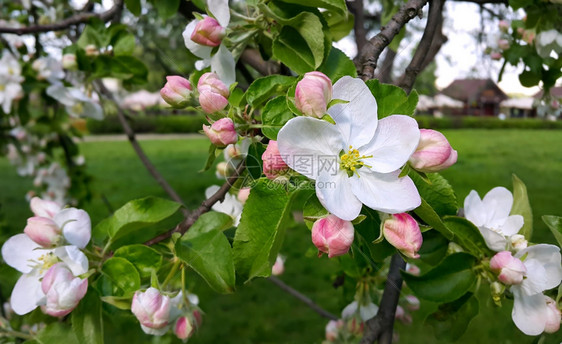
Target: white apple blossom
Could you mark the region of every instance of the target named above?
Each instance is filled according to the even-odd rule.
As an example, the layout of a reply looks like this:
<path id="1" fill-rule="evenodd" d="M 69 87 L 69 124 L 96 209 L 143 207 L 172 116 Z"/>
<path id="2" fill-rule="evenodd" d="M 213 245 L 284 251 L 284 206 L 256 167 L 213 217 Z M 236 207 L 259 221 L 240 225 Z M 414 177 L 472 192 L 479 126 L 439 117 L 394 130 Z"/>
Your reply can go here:
<path id="1" fill-rule="evenodd" d="M 346 306 L 342 311 L 342 319 L 348 319 L 354 316 L 358 311 L 362 321 L 366 321 L 374 317 L 378 312 L 379 307 L 375 304 L 371 302 L 365 305 L 359 305 L 357 301 L 353 301 L 353 302 Z"/>
<path id="2" fill-rule="evenodd" d="M 211 71 L 217 74 L 222 81 L 228 86 L 235 82 L 236 77 L 235 72 L 235 61 L 232 54 L 225 45 L 224 42 L 220 44 L 218 50 L 213 55 L 212 52 L 214 47 L 198 44 L 191 39 L 192 34 L 200 19 L 195 19 L 188 24 L 182 34 L 186 47 L 196 56 L 202 59 L 196 62 L 195 66 L 199 71 L 211 65 Z M 218 22 L 223 28 L 227 27 L 230 21 L 230 9 L 228 5 L 228 0 L 207 0 L 207 8 L 211 15 L 215 17 Z"/>
<path id="3" fill-rule="evenodd" d="M 23 90 L 20 84 L 25 80 L 21 75 L 21 67 L 17 59 L 11 54 L 5 51 L 0 61 L 0 104 L 4 113 L 10 113 L 13 101 L 21 97 Z"/>
<path id="4" fill-rule="evenodd" d="M 392 214 L 404 212 L 414 209 L 420 205 L 421 199 L 413 182 L 408 176 L 399 177 L 401 167 L 407 162 L 419 143 L 420 133 L 416 120 L 408 116 L 394 115 L 377 120 L 377 102 L 364 82 L 360 79 L 344 76 L 333 86 L 333 99 L 339 99 L 347 102 L 334 105 L 327 112 L 334 120 L 336 124 L 310 117 L 299 117 L 289 120 L 278 134 L 278 146 L 281 156 L 292 169 L 316 181 L 316 193 L 320 201 L 329 212 L 344 220 L 351 221 L 359 215 L 363 203 L 373 209 Z"/>
<path id="5" fill-rule="evenodd" d="M 559 286 L 562 280 L 562 270 L 560 249 L 557 246 L 545 244 L 539 244 L 520 250 L 514 257 L 521 259 L 527 270 L 522 283 L 509 287 L 514 297 L 514 304 L 512 312 L 512 318 L 516 326 L 523 332 L 528 335 L 540 335 L 545 329 L 549 320 L 549 312 L 546 300 L 542 292 Z"/>
<path id="6" fill-rule="evenodd" d="M 46 80 L 52 83 L 57 82 L 65 77 L 65 73 L 63 70 L 61 61 L 58 60 L 50 56 L 46 57 L 42 57 L 35 60 L 32 65 L 32 68 L 38 73 L 37 78 L 40 80 Z"/>
<path id="7" fill-rule="evenodd" d="M 79 89 L 75 87 L 66 87 L 59 83 L 55 83 L 47 88 L 46 92 L 48 95 L 64 105 L 69 115 L 73 117 L 87 117 L 99 120 L 103 119 L 103 111 L 101 106 Z"/>
<path id="8" fill-rule="evenodd" d="M 238 226 L 241 216 L 243 208 L 243 204 L 237 199 L 237 196 L 229 193 L 226 193 L 224 200 L 216 203 L 212 206 L 212 210 L 219 212 L 224 213 L 232 217 L 234 222 L 234 226 Z M 210 197 L 218 191 L 220 187 L 216 185 L 214 185 L 207 188 L 205 192 L 206 199 Z"/>
<path id="9" fill-rule="evenodd" d="M 543 58 L 548 58 L 553 50 L 559 54 L 562 52 L 562 34 L 555 29 L 543 31 L 536 36 L 535 43 L 538 54 Z"/>
<path id="10" fill-rule="evenodd" d="M 464 204 L 465 217 L 478 227 L 489 248 L 495 251 L 504 251 L 508 242 L 507 238 L 518 233 L 524 223 L 524 218 L 520 215 L 509 215 L 513 204 L 513 196 L 510 191 L 503 187 L 496 187 L 491 190 L 481 199 L 476 191 L 473 189 L 465 199 Z"/>

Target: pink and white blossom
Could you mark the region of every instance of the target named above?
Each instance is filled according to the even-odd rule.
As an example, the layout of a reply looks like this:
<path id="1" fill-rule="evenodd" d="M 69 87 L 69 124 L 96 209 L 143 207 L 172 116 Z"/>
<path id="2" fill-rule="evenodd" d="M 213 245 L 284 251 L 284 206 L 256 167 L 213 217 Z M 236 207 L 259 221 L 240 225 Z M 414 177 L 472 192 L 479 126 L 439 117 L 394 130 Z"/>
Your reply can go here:
<path id="1" fill-rule="evenodd" d="M 502 251 L 493 256 L 490 262 L 490 269 L 498 274 L 498 280 L 507 285 L 512 285 L 521 284 L 524 278 L 527 273 L 527 269 L 521 260 L 512 256 L 511 252 L 507 251 Z"/>
<path id="2" fill-rule="evenodd" d="M 199 92 L 199 102 L 203 110 L 204 111 L 209 114 L 223 110 L 228 105 L 229 89 L 227 85 L 222 81 L 216 73 L 204 73 L 199 80 L 197 88 Z"/>
<path id="3" fill-rule="evenodd" d="M 545 333 L 553 333 L 557 332 L 560 328 L 561 318 L 562 317 L 561 312 L 557 305 L 556 301 L 549 297 L 545 295 L 545 299 L 547 307 L 547 319 L 545 325 Z"/>
<path id="4" fill-rule="evenodd" d="M 295 91 L 295 105 L 304 115 L 318 118 L 322 118 L 327 111 L 327 107 L 332 98 L 332 81 L 324 74 L 317 71 L 313 71 L 305 74 L 302 80 L 298 81 Z"/>
<path id="5" fill-rule="evenodd" d="M 230 144 L 236 143 L 238 140 L 238 135 L 235 128 L 234 123 L 230 118 L 223 118 L 214 122 L 211 126 L 203 125 L 203 130 L 206 135 L 212 143 L 218 147 L 224 147 Z"/>
<path id="6" fill-rule="evenodd" d="M 190 100 L 192 91 L 192 87 L 189 81 L 183 77 L 173 75 L 175 76 L 166 76 L 167 81 L 163 88 L 160 90 L 160 94 L 164 101 L 173 107 L 180 108 L 184 107 L 188 105 Z"/>
<path id="7" fill-rule="evenodd" d="M 393 214 L 383 222 L 383 234 L 386 240 L 403 254 L 411 258 L 419 258 L 418 252 L 423 242 L 423 238 L 418 224 L 412 216 L 406 213 L 402 213 L 398 214 Z"/>
<path id="8" fill-rule="evenodd" d="M 279 176 L 285 174 L 289 169 L 288 165 L 285 162 L 281 156 L 279 151 L 277 142 L 273 140 L 270 140 L 266 149 L 262 155 L 263 167 L 263 172 L 269 180 L 274 180 Z"/>
<path id="9" fill-rule="evenodd" d="M 311 233 L 312 237 L 312 241 L 319 251 L 319 256 L 323 253 L 327 253 L 329 258 L 342 255 L 347 253 L 354 239 L 354 228 L 351 222 L 343 220 L 334 215 L 329 214 L 327 217 L 317 220 L 313 225 Z"/>
<path id="10" fill-rule="evenodd" d="M 457 151 L 453 149 L 444 135 L 437 131 L 429 129 L 420 129 L 420 140 L 415 152 L 412 155 L 409 160 L 411 167 L 422 172 L 437 172 L 447 168 L 457 162 Z"/>
<path id="11" fill-rule="evenodd" d="M 62 84 L 56 83 L 48 87 L 46 90 L 47 95 L 48 95 L 64 105 L 68 114 L 73 117 L 85 117 L 99 120 L 103 119 L 103 110 L 100 105 L 81 90 L 75 87 L 66 87 Z"/>
<path id="12" fill-rule="evenodd" d="M 184 341 L 186 341 L 192 335 L 194 331 L 194 327 L 190 318 L 186 316 L 182 316 L 178 318 L 174 327 L 174 333 L 176 337 Z"/>
<path id="13" fill-rule="evenodd" d="M 219 46 L 222 40 L 225 35 L 225 28 L 221 26 L 219 22 L 215 19 L 207 16 L 202 19 L 203 20 L 198 21 L 190 37 L 193 42 L 204 46 L 215 47 Z"/>
<path id="14" fill-rule="evenodd" d="M 60 317 L 67 315 L 74 309 L 85 295 L 88 287 L 88 280 L 73 276 L 74 275 L 64 263 L 57 263 L 48 270 L 41 283 L 41 288 L 46 298 L 46 303 L 42 308 L 46 314 L 53 316 Z"/>
<path id="15" fill-rule="evenodd" d="M 4 113 L 6 114 L 10 113 L 13 102 L 19 99 L 23 96 L 23 89 L 21 85 L 24 79 L 21 75 L 21 67 L 19 61 L 10 53 L 5 50 L 0 61 L 0 105 Z"/>
<path id="16" fill-rule="evenodd" d="M 150 287 L 144 292 L 138 291 L 134 294 L 131 306 L 131 311 L 138 319 L 144 332 L 148 334 L 159 335 L 163 335 L 168 329 L 167 327 L 170 323 L 170 313 L 172 309 L 172 303 L 170 297 L 163 295 L 157 288 Z"/>
<path id="17" fill-rule="evenodd" d="M 284 264 L 285 259 L 280 255 L 278 255 L 275 262 L 272 267 L 272 275 L 277 276 L 281 275 L 283 274 L 285 269 Z"/>
<path id="18" fill-rule="evenodd" d="M 344 220 L 352 221 L 360 214 L 362 203 L 373 209 L 388 213 L 399 213 L 414 209 L 421 204 L 421 199 L 413 181 L 407 176 L 399 178 L 400 170 L 414 152 L 419 142 L 420 132 L 416 121 L 409 116 L 393 115 L 377 121 L 377 103 L 369 89 L 362 80 L 345 76 L 335 83 L 333 89 L 333 98 L 347 101 L 332 106 L 327 112 L 335 121 L 335 125 L 319 119 L 308 117 L 297 117 L 288 121 L 278 134 L 278 148 L 285 162 L 294 170 L 316 181 L 316 194 L 323 206 L 331 213 Z M 310 164 L 298 164 L 302 155 L 309 158 Z"/>

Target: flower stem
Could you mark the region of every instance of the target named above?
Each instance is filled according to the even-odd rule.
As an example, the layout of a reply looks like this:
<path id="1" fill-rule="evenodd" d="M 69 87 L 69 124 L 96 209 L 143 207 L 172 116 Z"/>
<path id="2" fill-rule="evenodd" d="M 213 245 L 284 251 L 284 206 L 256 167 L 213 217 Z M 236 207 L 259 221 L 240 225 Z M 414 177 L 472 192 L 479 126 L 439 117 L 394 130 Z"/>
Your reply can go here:
<path id="1" fill-rule="evenodd" d="M 26 333 L 7 329 L 0 329 L 0 338 L 5 337 L 14 337 L 23 339 L 28 340 L 33 340 L 34 338 L 35 337 L 30 334 Z"/>
<path id="2" fill-rule="evenodd" d="M 162 288 L 165 288 L 167 285 L 171 280 L 173 278 L 177 271 L 180 266 L 181 262 L 179 259 L 175 258 L 174 264 L 171 269 L 169 273 L 162 284 Z"/>

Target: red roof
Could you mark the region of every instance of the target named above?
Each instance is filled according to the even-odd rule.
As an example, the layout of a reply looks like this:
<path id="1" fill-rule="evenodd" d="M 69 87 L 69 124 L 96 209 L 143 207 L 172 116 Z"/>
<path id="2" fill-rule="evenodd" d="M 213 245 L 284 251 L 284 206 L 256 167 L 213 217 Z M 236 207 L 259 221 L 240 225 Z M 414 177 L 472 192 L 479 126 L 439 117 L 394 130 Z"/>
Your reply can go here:
<path id="1" fill-rule="evenodd" d="M 460 100 L 464 102 L 485 100 L 483 101 L 499 102 L 509 98 L 491 79 L 457 79 L 440 92 L 452 98 Z"/>

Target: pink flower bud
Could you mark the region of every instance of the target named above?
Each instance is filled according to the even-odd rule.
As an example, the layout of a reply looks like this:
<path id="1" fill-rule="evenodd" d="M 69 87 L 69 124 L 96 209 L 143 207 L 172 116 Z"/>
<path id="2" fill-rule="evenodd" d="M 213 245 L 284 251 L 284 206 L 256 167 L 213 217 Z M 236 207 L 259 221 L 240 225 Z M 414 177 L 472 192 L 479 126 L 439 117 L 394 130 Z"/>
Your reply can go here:
<path id="1" fill-rule="evenodd" d="M 457 152 L 453 149 L 444 135 L 437 131 L 429 129 L 420 129 L 420 140 L 417 149 L 412 155 L 409 160 L 411 167 L 422 172 L 435 172 L 440 171 L 449 167 L 455 163 L 457 159 Z"/>
<path id="2" fill-rule="evenodd" d="M 534 42 L 535 36 L 535 32 L 529 30 L 525 30 L 522 35 L 522 39 L 528 44 L 532 44 Z"/>
<path id="3" fill-rule="evenodd" d="M 408 263 L 406 266 L 406 271 L 411 274 L 417 276 L 419 276 L 420 272 L 421 272 L 419 267 L 413 264 Z"/>
<path id="4" fill-rule="evenodd" d="M 513 257 L 511 252 L 507 251 L 502 251 L 493 256 L 490 262 L 490 266 L 491 270 L 498 274 L 498 280 L 507 285 L 512 285 L 521 284 L 527 272 L 526 267 L 520 259 Z"/>
<path id="5" fill-rule="evenodd" d="M 176 322 L 174 329 L 174 334 L 180 339 L 185 341 L 186 340 L 192 335 L 194 331 L 194 327 L 193 326 L 190 318 L 186 316 L 181 316 Z"/>
<path id="6" fill-rule="evenodd" d="M 504 39 L 500 39 L 499 41 L 498 39 L 498 46 L 501 50 L 505 50 L 509 49 L 510 45 L 508 40 Z"/>
<path id="7" fill-rule="evenodd" d="M 198 81 L 199 101 L 203 111 L 210 114 L 224 109 L 228 105 L 229 89 L 219 78 L 216 73 L 204 73 Z"/>
<path id="8" fill-rule="evenodd" d="M 196 326 L 198 329 L 202 324 L 202 316 L 200 311 L 198 310 L 194 310 L 193 312 L 193 316 L 195 320 Z"/>
<path id="9" fill-rule="evenodd" d="M 270 140 L 267 147 L 265 151 L 262 155 L 263 167 L 263 171 L 268 179 L 273 180 L 280 175 L 284 174 L 289 168 L 281 156 L 278 148 L 277 141 Z"/>
<path id="10" fill-rule="evenodd" d="M 406 298 L 406 300 L 408 304 L 407 306 L 408 310 L 412 311 L 416 311 L 419 310 L 420 306 L 420 302 L 418 298 L 416 296 L 412 295 L 407 295 Z"/>
<path id="11" fill-rule="evenodd" d="M 72 70 L 77 68 L 77 62 L 76 55 L 74 54 L 64 54 L 62 57 L 62 67 L 65 69 Z"/>
<path id="12" fill-rule="evenodd" d="M 284 260 L 282 257 L 278 255 L 274 264 L 272 267 L 272 275 L 277 276 L 283 274 L 284 270 Z"/>
<path id="13" fill-rule="evenodd" d="M 46 303 L 43 309 L 47 315 L 59 317 L 67 315 L 77 306 L 79 302 L 86 294 L 88 286 L 88 280 L 79 278 L 74 276 L 64 263 L 57 263 L 50 268 L 45 275 L 41 283 L 41 288 L 46 297 Z"/>
<path id="14" fill-rule="evenodd" d="M 498 52 L 494 52 L 490 53 L 490 55 L 491 59 L 496 60 L 500 60 L 502 58 L 502 54 Z"/>
<path id="15" fill-rule="evenodd" d="M 171 306 L 171 301 L 169 297 L 161 294 L 157 288 L 149 287 L 146 292 L 136 291 L 132 301 L 131 309 L 132 313 L 137 317 L 141 325 L 149 329 L 160 329 L 167 326 L 169 322 Z"/>
<path id="16" fill-rule="evenodd" d="M 45 200 L 40 199 L 42 198 L 37 197 L 33 197 L 30 202 L 30 207 L 35 216 L 41 217 L 52 218 L 59 212 L 61 211 L 61 206 L 57 203 L 53 201 Z"/>
<path id="17" fill-rule="evenodd" d="M 201 45 L 213 47 L 219 46 L 222 40 L 225 35 L 225 28 L 222 27 L 217 20 L 211 17 L 205 17 L 204 19 L 199 21 L 196 25 L 194 30 L 191 35 L 191 39 L 192 41 Z"/>
<path id="18" fill-rule="evenodd" d="M 330 320 L 326 326 L 325 328 L 325 332 L 326 340 L 330 342 L 334 342 L 337 339 L 339 331 L 343 328 L 344 324 L 343 320 L 339 319 L 341 320 Z"/>
<path id="19" fill-rule="evenodd" d="M 561 316 L 561 312 L 558 308 L 555 300 L 547 296 L 545 296 L 547 307 L 547 317 L 545 325 L 545 329 L 544 332 L 549 333 L 553 333 L 557 332 L 560 328 Z"/>
<path id="20" fill-rule="evenodd" d="M 395 318 L 405 324 L 410 324 L 412 323 L 412 319 L 411 315 L 406 312 L 402 306 L 398 305 L 395 314 Z"/>
<path id="21" fill-rule="evenodd" d="M 401 213 L 399 214 L 394 214 L 384 221 L 383 228 L 383 234 L 386 240 L 403 254 L 411 258 L 419 258 L 418 250 L 422 247 L 423 238 L 418 224 L 413 217 L 406 213 Z"/>
<path id="22" fill-rule="evenodd" d="M 237 133 L 235 129 L 234 122 L 229 118 L 222 118 L 212 124 L 211 126 L 203 125 L 203 129 L 205 133 L 210 140 L 213 144 L 219 147 L 224 147 L 230 144 L 236 143 L 238 139 Z"/>
<path id="23" fill-rule="evenodd" d="M 312 241 L 319 251 L 319 256 L 323 253 L 327 253 L 329 258 L 342 255 L 347 253 L 354 239 L 354 228 L 351 222 L 343 220 L 331 214 L 326 217 L 318 220 L 313 224 L 312 231 Z"/>
<path id="24" fill-rule="evenodd" d="M 180 76 L 166 76 L 167 82 L 164 86 L 160 91 L 160 94 L 164 101 L 173 107 L 180 108 L 187 106 L 189 102 L 192 91 L 192 86 L 188 80 Z"/>
<path id="25" fill-rule="evenodd" d="M 61 237 L 61 230 L 54 221 L 48 218 L 42 217 L 32 217 L 27 219 L 27 225 L 24 229 L 24 233 L 32 240 L 43 247 L 48 248 L 56 245 Z"/>
<path id="26" fill-rule="evenodd" d="M 99 51 L 97 47 L 95 45 L 91 44 L 85 47 L 85 51 L 86 55 L 92 57 L 97 56 L 99 55 Z"/>
<path id="27" fill-rule="evenodd" d="M 241 188 L 238 193 L 237 197 L 239 201 L 243 204 L 246 202 L 250 194 L 251 188 L 247 187 L 245 188 Z"/>
<path id="28" fill-rule="evenodd" d="M 500 30 L 505 33 L 507 32 L 510 26 L 509 22 L 508 22 L 505 20 L 500 20 L 498 24 Z"/>
<path id="29" fill-rule="evenodd" d="M 326 112 L 328 105 L 332 98 L 332 85 L 331 81 L 327 76 L 320 72 L 314 71 L 305 74 L 302 80 L 297 83 L 295 94 L 295 106 L 305 115 L 320 118 L 322 118 Z"/>

